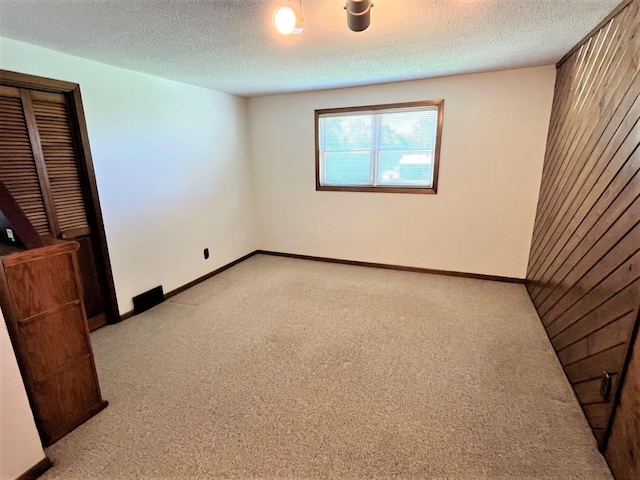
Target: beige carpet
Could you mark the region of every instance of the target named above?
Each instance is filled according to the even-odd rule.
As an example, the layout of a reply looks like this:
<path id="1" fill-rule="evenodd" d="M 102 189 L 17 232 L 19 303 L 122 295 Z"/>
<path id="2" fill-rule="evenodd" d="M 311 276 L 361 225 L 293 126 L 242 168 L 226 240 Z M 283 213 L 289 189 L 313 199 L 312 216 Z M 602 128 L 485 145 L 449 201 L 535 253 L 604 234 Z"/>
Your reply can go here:
<path id="1" fill-rule="evenodd" d="M 611 479 L 609 472 L 522 285 L 259 256 L 252 258 L 145 313 L 91 334 L 103 393 L 110 403 L 108 408 L 46 451 L 56 464 L 42 479 L 412 479 Z"/>

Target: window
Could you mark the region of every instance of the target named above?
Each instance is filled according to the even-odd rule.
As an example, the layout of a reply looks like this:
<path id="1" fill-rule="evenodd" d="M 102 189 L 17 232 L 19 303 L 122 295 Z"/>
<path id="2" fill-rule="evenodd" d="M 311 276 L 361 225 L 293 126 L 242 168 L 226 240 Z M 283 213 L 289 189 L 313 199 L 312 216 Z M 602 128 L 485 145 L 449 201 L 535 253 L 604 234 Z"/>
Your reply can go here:
<path id="1" fill-rule="evenodd" d="M 316 190 L 406 193 L 436 193 L 444 99 L 432 101 L 400 104 L 347 108 L 316 110 Z"/>

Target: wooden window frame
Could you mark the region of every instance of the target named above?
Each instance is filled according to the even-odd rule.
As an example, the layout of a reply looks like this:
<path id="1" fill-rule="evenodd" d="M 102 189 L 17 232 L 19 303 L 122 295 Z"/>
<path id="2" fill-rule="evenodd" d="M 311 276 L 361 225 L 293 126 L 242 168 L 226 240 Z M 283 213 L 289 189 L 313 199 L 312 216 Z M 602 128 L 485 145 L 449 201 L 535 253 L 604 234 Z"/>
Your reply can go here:
<path id="1" fill-rule="evenodd" d="M 97 187 L 84 111 L 81 97 L 80 86 L 75 83 L 3 70 L 0 70 L 0 85 L 60 94 L 64 95 L 67 103 L 72 134 L 77 152 L 80 158 L 78 172 L 87 210 L 87 218 L 91 230 L 95 235 L 98 245 L 94 252 L 98 275 L 102 278 L 103 292 L 108 323 L 115 323 L 121 320 L 117 300 L 100 204 Z M 49 209 L 52 201 L 49 197 L 44 199 L 46 205 L 49 201 Z M 36 158 L 36 162 L 44 162 L 43 158 Z"/>
<path id="2" fill-rule="evenodd" d="M 368 192 L 385 193 L 420 194 L 437 194 L 437 189 L 444 109 L 444 99 L 399 103 L 337 108 L 315 110 L 315 157 L 316 191 Z M 437 107 L 437 127 L 434 152 L 433 175 L 432 187 L 400 186 L 349 186 L 321 185 L 320 178 L 321 167 L 320 163 L 319 132 L 319 122 L 320 116 L 326 114 L 347 113 L 364 111 L 411 108 L 418 107 L 433 107 Z"/>

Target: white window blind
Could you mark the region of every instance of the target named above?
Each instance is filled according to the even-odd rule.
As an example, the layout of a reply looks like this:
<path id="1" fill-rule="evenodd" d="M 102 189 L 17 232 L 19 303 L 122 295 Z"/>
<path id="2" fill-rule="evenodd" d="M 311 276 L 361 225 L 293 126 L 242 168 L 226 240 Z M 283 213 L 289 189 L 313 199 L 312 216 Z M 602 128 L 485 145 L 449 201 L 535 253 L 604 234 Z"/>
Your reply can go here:
<path id="1" fill-rule="evenodd" d="M 318 111 L 318 140 L 319 186 L 358 187 L 433 188 L 434 184 L 440 107 L 441 103 L 430 105 L 372 109 L 342 112 Z"/>

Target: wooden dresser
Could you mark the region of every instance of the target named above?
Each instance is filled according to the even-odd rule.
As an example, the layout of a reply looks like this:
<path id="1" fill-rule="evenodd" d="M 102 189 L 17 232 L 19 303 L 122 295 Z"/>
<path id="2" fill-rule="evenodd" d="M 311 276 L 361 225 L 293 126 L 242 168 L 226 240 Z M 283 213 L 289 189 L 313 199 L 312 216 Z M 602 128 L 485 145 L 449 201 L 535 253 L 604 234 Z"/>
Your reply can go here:
<path id="1" fill-rule="evenodd" d="M 80 248 L 77 243 L 60 241 L 45 247 L 17 251 L 0 257 L 0 302 L 41 437 L 45 446 L 52 444 L 107 406 L 107 402 L 102 400 L 93 355 L 82 294 L 76 251 Z"/>

